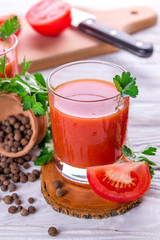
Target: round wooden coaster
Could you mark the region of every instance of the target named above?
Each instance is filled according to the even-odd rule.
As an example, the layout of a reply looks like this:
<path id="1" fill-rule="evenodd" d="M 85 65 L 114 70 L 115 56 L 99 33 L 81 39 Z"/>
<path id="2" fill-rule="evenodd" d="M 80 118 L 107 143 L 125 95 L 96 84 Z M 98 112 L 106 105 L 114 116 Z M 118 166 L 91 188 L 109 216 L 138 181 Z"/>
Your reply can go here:
<path id="1" fill-rule="evenodd" d="M 71 216 L 75 216 L 81 218 L 108 218 L 106 217 L 122 214 L 136 206 L 140 203 L 142 199 L 140 198 L 134 201 L 123 203 L 113 202 L 102 198 L 93 192 L 89 185 L 79 184 L 73 182 L 68 180 L 62 176 L 56 168 L 53 160 L 46 165 L 41 168 L 42 173 L 41 176 L 41 186 L 42 192 L 47 202 L 47 203 L 51 205 L 53 209 L 59 212 L 67 214 Z M 62 197 L 58 197 L 56 194 L 56 190 L 53 186 L 53 180 L 61 180 L 63 183 L 63 187 L 65 191 L 66 189 L 66 194 Z"/>

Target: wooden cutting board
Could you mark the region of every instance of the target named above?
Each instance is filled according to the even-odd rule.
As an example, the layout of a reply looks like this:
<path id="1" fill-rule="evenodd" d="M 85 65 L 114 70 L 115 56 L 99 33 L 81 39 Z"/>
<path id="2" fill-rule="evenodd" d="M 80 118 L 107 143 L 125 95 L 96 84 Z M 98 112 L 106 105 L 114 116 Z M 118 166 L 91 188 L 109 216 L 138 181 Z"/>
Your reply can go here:
<path id="1" fill-rule="evenodd" d="M 82 184 L 73 182 L 63 177 L 57 169 L 55 165 L 54 160 L 41 167 L 41 190 L 48 204 L 50 204 L 55 211 L 63 213 L 80 218 L 94 218 L 98 219 L 105 218 L 122 214 L 137 206 L 142 200 L 142 198 L 139 198 L 133 201 L 127 202 L 113 202 L 102 198 L 94 192 L 88 184 Z M 53 186 L 53 182 L 56 180 L 60 180 L 63 184 L 62 188 L 67 192 L 63 197 L 57 197 L 56 190 Z"/>
<path id="2" fill-rule="evenodd" d="M 118 49 L 112 46 L 85 34 L 80 32 L 76 29 L 71 27 L 64 31 L 60 36 L 54 37 L 49 37 L 43 36 L 39 34 L 30 27 L 25 18 L 21 19 L 22 30 L 19 36 L 18 56 L 19 62 L 19 69 L 21 70 L 20 66 L 25 55 L 27 61 L 31 60 L 32 62 L 30 69 L 31 72 L 41 70 L 72 61 L 79 60 L 87 58 L 106 53 L 117 51 Z M 125 32 L 129 33 L 133 33 L 151 26 L 155 24 L 157 19 L 157 15 L 153 9 L 146 7 L 133 7 L 108 11 L 85 10 L 93 14 L 97 17 L 97 22 L 107 26 L 112 27 Z"/>

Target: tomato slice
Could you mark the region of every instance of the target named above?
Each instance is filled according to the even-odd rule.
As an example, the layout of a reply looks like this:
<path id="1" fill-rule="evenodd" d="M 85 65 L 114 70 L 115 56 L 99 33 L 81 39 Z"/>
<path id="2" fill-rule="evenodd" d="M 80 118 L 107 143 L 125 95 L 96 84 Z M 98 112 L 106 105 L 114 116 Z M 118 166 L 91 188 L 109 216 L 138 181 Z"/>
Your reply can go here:
<path id="1" fill-rule="evenodd" d="M 149 170 L 145 162 L 127 162 L 125 163 L 119 163 L 87 168 L 87 176 L 89 183 L 91 187 L 94 191 L 96 193 L 103 198 L 107 199 L 108 200 L 119 202 L 124 202 L 131 201 L 135 200 L 145 194 L 149 187 L 150 186 L 151 178 Z"/>
<path id="2" fill-rule="evenodd" d="M 58 35 L 65 29 L 70 26 L 71 22 L 71 9 L 70 5 L 59 0 L 42 0 L 36 4 L 27 12 L 26 17 L 29 23 L 35 30 L 41 34 L 49 36 L 54 36 Z"/>
<path id="3" fill-rule="evenodd" d="M 15 14 L 12 14 L 8 15 L 0 16 L 0 25 L 1 27 L 1 23 L 2 25 L 6 20 L 14 17 L 15 16 L 17 15 Z M 18 36 L 21 30 L 21 26 L 15 33 L 16 36 Z M 18 17 L 18 21 L 20 24 L 20 20 Z"/>

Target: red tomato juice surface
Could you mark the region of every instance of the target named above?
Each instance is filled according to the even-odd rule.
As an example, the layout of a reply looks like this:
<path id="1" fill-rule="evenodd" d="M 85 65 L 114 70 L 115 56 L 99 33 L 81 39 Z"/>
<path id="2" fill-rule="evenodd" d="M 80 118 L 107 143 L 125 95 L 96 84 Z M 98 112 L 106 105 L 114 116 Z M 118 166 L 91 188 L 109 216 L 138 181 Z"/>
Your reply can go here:
<path id="1" fill-rule="evenodd" d="M 118 111 L 115 110 L 117 103 L 117 97 L 111 98 L 118 94 L 114 84 L 101 80 L 88 79 L 84 80 L 78 80 L 65 83 L 54 89 L 56 94 L 50 92 L 49 95 L 50 102 L 51 120 L 53 138 L 55 154 L 56 158 L 74 167 L 83 168 L 114 163 L 121 155 L 121 149 L 126 140 L 128 115 L 129 102 L 129 98 L 123 98 Z M 55 95 L 57 94 L 62 96 L 65 98 Z"/>
<path id="2" fill-rule="evenodd" d="M 6 76 L 9 78 L 14 77 L 15 74 L 18 73 L 18 68 L 17 59 L 15 59 L 15 56 L 12 51 L 7 53 L 6 54 L 6 61 L 5 68 Z M 4 51 L 4 47 L 3 42 L 0 42 L 0 53 L 3 53 Z M 7 46 L 5 47 L 5 51 L 9 50 L 9 48 L 11 47 Z M 1 73 L 0 72 L 0 77 L 4 78 L 3 77 L 5 76 Z M 4 57 L 3 55 L 2 57 Z"/>

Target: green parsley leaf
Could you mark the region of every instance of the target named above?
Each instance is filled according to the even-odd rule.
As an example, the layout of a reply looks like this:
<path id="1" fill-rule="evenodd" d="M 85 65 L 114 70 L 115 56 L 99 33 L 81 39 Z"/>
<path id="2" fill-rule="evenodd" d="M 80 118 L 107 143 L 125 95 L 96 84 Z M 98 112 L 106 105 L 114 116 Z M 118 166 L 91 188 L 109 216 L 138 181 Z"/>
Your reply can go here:
<path id="1" fill-rule="evenodd" d="M 133 159 L 135 159 L 136 155 L 135 154 L 130 148 L 125 145 L 124 145 L 122 149 L 121 150 L 122 153 L 127 157 L 132 160 Z"/>
<path id="2" fill-rule="evenodd" d="M 138 157 L 139 161 L 146 161 L 149 165 L 154 166 L 156 166 L 155 162 L 154 162 L 143 156 L 140 156 Z"/>
<path id="3" fill-rule="evenodd" d="M 15 82 L 14 78 L 9 79 L 9 80 L 4 78 L 0 78 L 0 94 L 5 93 L 11 93 L 11 92 L 15 93 Z"/>
<path id="4" fill-rule="evenodd" d="M 6 57 L 6 53 L 3 58 L 0 58 L 0 74 L 1 72 L 4 76 L 5 74 L 5 67 Z"/>
<path id="5" fill-rule="evenodd" d="M 148 163 L 149 165 L 149 169 L 151 177 L 152 178 L 154 174 L 154 170 L 152 166 L 156 166 L 156 163 L 152 161 L 145 156 L 142 156 L 144 155 L 142 154 L 151 156 L 155 155 L 155 154 L 157 150 L 158 149 L 149 145 L 144 149 L 140 151 L 136 152 L 137 151 L 134 151 L 130 148 L 125 145 L 124 145 L 122 149 L 121 150 L 122 153 L 127 157 L 133 161 L 138 162 L 144 161 Z"/>
<path id="6" fill-rule="evenodd" d="M 30 88 L 34 90 L 34 91 L 39 89 L 41 86 L 38 86 L 37 81 L 36 83 L 35 79 L 30 73 L 26 72 L 25 71 L 24 77 L 25 75 L 25 79 L 27 83 L 30 87 Z"/>
<path id="7" fill-rule="evenodd" d="M 24 57 L 22 64 L 23 69 L 24 71 L 19 75 L 24 75 L 28 70 L 32 62 L 33 61 L 26 62 L 26 58 Z"/>
<path id="8" fill-rule="evenodd" d="M 25 88 L 19 84 L 15 83 L 14 88 L 14 93 L 17 93 L 18 96 L 25 97 L 27 94 L 27 92 Z"/>
<path id="9" fill-rule="evenodd" d="M 0 83 L 0 87 L 1 91 L 0 92 L 1 94 L 4 93 L 12 92 L 13 88 L 8 82 L 5 81 Z"/>
<path id="10" fill-rule="evenodd" d="M 41 73 L 35 73 L 34 76 L 37 83 L 43 87 L 45 87 L 46 89 L 46 86 L 47 88 L 46 83 Z"/>
<path id="11" fill-rule="evenodd" d="M 50 161 L 53 157 L 53 152 L 49 151 L 48 152 L 48 148 L 45 148 L 41 151 L 40 155 L 34 163 L 35 166 L 40 166 L 44 165 Z"/>
<path id="12" fill-rule="evenodd" d="M 34 102 L 32 105 L 32 110 L 36 116 L 45 115 L 46 113 L 43 108 L 43 105 L 39 102 Z"/>
<path id="13" fill-rule="evenodd" d="M 154 171 L 153 167 L 149 165 L 149 171 L 151 176 L 151 180 L 152 179 L 154 175 Z"/>
<path id="14" fill-rule="evenodd" d="M 36 96 L 36 101 L 41 103 L 43 107 L 45 113 L 46 111 L 47 113 L 48 107 L 48 94 L 46 93 L 47 94 L 41 93 L 37 93 Z M 45 115 L 44 113 L 43 115 Z"/>
<path id="15" fill-rule="evenodd" d="M 114 83 L 118 92 L 120 92 L 120 97 L 119 95 L 118 103 L 116 109 L 117 111 L 118 109 L 118 108 L 120 104 L 121 97 L 126 97 L 131 96 L 129 97 L 135 98 L 138 94 L 138 86 L 136 86 L 136 78 L 131 77 L 131 74 L 128 72 L 123 72 L 121 76 L 117 75 L 113 78 Z"/>
<path id="16" fill-rule="evenodd" d="M 146 155 L 155 155 L 157 150 L 157 148 L 148 146 L 142 153 Z"/>
<path id="17" fill-rule="evenodd" d="M 52 138 L 51 125 L 49 120 L 49 124 L 47 132 L 43 140 L 41 140 L 43 141 L 39 143 L 38 147 L 42 149 L 46 148 L 45 147 L 46 142 L 47 143 L 51 143 L 52 142 Z"/>
<path id="18" fill-rule="evenodd" d="M 49 122 L 49 126 L 45 137 L 39 145 L 38 145 L 41 150 L 42 150 L 39 156 L 35 162 L 34 161 L 34 165 L 44 165 L 50 161 L 53 157 L 54 156 L 54 152 L 52 138 L 51 127 L 50 120 Z"/>
<path id="19" fill-rule="evenodd" d="M 0 38 L 2 38 L 5 42 L 9 36 L 13 34 L 20 28 L 20 24 L 19 24 L 17 16 L 12 17 L 14 18 L 8 19 L 1 25 L 0 30 Z"/>
<path id="20" fill-rule="evenodd" d="M 24 98 L 21 94 L 22 98 L 21 103 L 23 104 L 22 107 L 23 107 L 23 111 L 25 111 L 31 109 L 32 109 L 33 113 L 37 116 L 44 115 L 46 114 L 45 108 L 44 110 L 42 103 L 41 102 L 37 102 L 35 96 L 35 95 L 30 96 L 28 95 L 29 96 L 24 96 Z"/>
<path id="21" fill-rule="evenodd" d="M 33 100 L 34 102 L 34 97 L 32 96 L 26 96 L 22 98 L 21 102 L 23 105 L 22 104 L 23 110 L 23 111 L 27 111 L 27 110 L 31 109 L 32 105 Z"/>
<path id="22" fill-rule="evenodd" d="M 121 88 L 119 81 L 115 78 L 121 77 L 117 75 L 116 75 L 114 79 L 114 83 L 116 87 L 118 92 L 122 92 L 122 86 Z"/>

